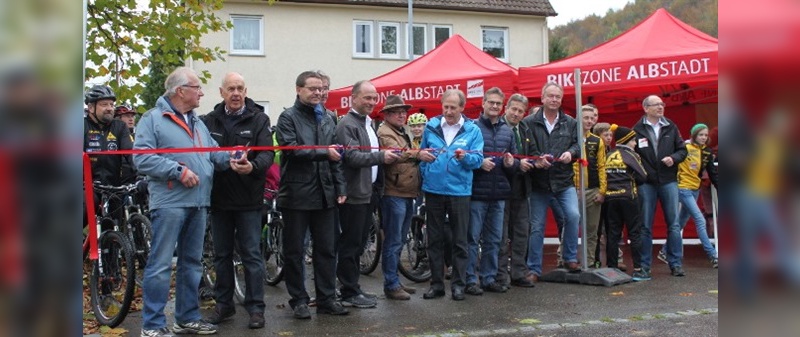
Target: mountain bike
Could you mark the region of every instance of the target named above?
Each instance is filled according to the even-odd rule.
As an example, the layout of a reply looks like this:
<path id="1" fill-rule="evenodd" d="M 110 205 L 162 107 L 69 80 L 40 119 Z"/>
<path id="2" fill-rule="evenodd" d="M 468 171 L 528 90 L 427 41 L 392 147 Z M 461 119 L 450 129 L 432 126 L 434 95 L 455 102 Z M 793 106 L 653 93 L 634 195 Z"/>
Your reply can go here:
<path id="1" fill-rule="evenodd" d="M 363 275 L 367 275 L 373 272 L 377 268 L 380 258 L 382 247 L 382 237 L 380 231 L 380 215 L 377 207 L 373 214 L 368 235 L 360 260 L 360 273 Z"/>
<path id="2" fill-rule="evenodd" d="M 91 275 L 89 279 L 91 307 L 95 316 L 100 324 L 115 327 L 121 323 L 129 312 L 134 293 L 135 279 L 134 249 L 127 236 L 119 230 L 119 224 L 109 211 L 114 192 L 119 191 L 118 187 L 103 186 L 95 182 L 95 189 L 100 195 L 100 206 L 95 217 L 98 235 L 98 259 L 94 261 Z M 83 244 L 84 258 L 89 254 L 89 239 L 87 234 Z"/>
<path id="3" fill-rule="evenodd" d="M 283 238 L 282 234 L 284 226 L 281 213 L 277 208 L 277 195 L 278 191 L 265 188 L 265 197 L 264 202 L 266 206 L 266 211 L 264 225 L 262 229 L 261 251 L 265 266 L 265 275 L 264 280 L 267 285 L 274 286 L 281 282 L 283 278 L 283 267 L 284 263 L 283 254 Z"/>
<path id="4" fill-rule="evenodd" d="M 417 283 L 430 281 L 431 273 L 429 261 L 427 253 L 428 242 L 427 229 L 425 219 L 425 204 L 422 203 L 417 207 L 416 214 L 412 216 L 410 227 L 402 247 L 398 268 L 401 274 L 410 280 Z"/>

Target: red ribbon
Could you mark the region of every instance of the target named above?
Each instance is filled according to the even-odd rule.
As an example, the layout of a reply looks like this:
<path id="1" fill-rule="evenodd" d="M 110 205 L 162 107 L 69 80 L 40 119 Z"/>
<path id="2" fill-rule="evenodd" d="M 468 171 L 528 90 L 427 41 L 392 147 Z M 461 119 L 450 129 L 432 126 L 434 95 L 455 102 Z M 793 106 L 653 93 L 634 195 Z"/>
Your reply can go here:
<path id="1" fill-rule="evenodd" d="M 98 237 L 97 229 L 93 188 L 93 183 L 90 158 L 85 151 L 83 154 L 83 175 L 85 196 L 87 212 L 87 224 L 89 231 L 88 237 L 89 241 L 89 258 L 95 261 L 98 257 L 97 241 Z"/>

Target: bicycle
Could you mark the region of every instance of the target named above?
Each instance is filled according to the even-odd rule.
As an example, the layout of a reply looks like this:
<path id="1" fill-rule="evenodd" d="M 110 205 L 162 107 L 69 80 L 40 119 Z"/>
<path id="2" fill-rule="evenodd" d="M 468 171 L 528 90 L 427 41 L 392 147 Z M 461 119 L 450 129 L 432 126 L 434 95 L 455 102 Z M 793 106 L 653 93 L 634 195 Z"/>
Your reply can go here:
<path id="1" fill-rule="evenodd" d="M 265 275 L 264 280 L 267 285 L 274 286 L 280 283 L 283 278 L 283 267 L 284 263 L 283 254 L 283 238 L 282 234 L 284 226 L 281 213 L 277 208 L 277 195 L 278 191 L 265 188 L 265 197 L 264 202 L 267 207 L 265 217 L 264 225 L 262 229 L 261 251 L 265 266 Z"/>
<path id="2" fill-rule="evenodd" d="M 214 252 L 213 237 L 210 214 L 208 215 L 203 245 L 203 249 L 201 261 L 202 269 L 201 280 L 199 286 L 200 290 L 199 295 L 201 301 L 213 298 L 213 290 L 216 283 L 216 271 L 214 263 Z M 238 253 L 238 242 L 234 242 L 235 245 L 232 256 L 232 261 L 234 273 L 234 297 L 240 304 L 244 304 L 246 291 L 244 271 L 244 266 Z"/>
<path id="3" fill-rule="evenodd" d="M 367 275 L 373 272 L 377 268 L 380 258 L 382 247 L 382 239 L 380 231 L 380 215 L 378 210 L 376 209 L 373 214 L 369 232 L 360 260 L 360 273 L 363 275 Z"/>
<path id="4" fill-rule="evenodd" d="M 136 269 L 136 284 L 142 285 L 143 274 L 147 261 L 151 247 L 152 233 L 152 226 L 150 221 L 146 214 L 148 211 L 146 189 L 146 180 L 142 179 L 135 183 L 116 187 L 105 185 L 98 185 L 94 188 L 100 188 L 107 194 L 109 204 L 113 201 L 119 202 L 122 213 L 119 213 L 119 209 L 107 210 L 108 214 L 118 215 L 117 221 L 120 226 L 121 232 L 125 234 L 132 245 L 134 250 L 135 261 L 138 265 Z"/>
<path id="5" fill-rule="evenodd" d="M 125 234 L 119 231 L 119 223 L 109 216 L 109 211 L 111 196 L 115 192 L 119 191 L 119 187 L 103 186 L 95 182 L 95 188 L 100 194 L 101 206 L 95 218 L 98 234 L 98 258 L 94 262 L 89 282 L 92 310 L 99 323 L 111 327 L 116 327 L 124 320 L 129 311 L 134 294 L 135 280 L 134 249 Z M 89 238 L 87 234 L 83 244 L 83 252 L 85 258 L 89 252 Z"/>
<path id="6" fill-rule="evenodd" d="M 417 208 L 416 214 L 412 217 L 411 224 L 402 248 L 398 268 L 401 274 L 410 280 L 418 283 L 430 281 L 431 273 L 429 261 L 427 253 L 428 242 L 427 229 L 425 221 L 425 205 L 423 201 Z"/>

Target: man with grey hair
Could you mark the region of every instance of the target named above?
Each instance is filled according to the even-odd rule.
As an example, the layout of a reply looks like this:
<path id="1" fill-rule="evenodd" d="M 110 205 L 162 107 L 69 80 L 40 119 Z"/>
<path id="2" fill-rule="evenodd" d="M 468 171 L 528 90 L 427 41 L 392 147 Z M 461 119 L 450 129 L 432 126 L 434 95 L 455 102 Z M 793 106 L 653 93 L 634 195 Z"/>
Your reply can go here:
<path id="1" fill-rule="evenodd" d="M 452 300 L 465 300 L 466 268 L 468 257 L 467 242 L 473 174 L 473 170 L 480 168 L 483 161 L 484 140 L 480 128 L 472 121 L 462 116 L 466 101 L 464 93 L 456 89 L 444 91 L 442 98 L 442 115 L 433 118 L 427 123 L 420 147 L 419 158 L 422 162 L 420 166 L 423 182 L 422 189 L 425 193 L 429 242 L 428 250 L 432 274 L 430 289 L 423 295 L 423 299 L 431 299 L 445 296 L 444 279 L 444 254 L 452 254 L 453 270 L 451 282 Z M 452 252 L 444 252 L 445 231 L 452 233 Z"/>
<path id="2" fill-rule="evenodd" d="M 182 152 L 177 153 L 156 153 L 138 154 L 133 157 L 138 172 L 148 176 L 152 227 L 151 251 L 144 271 L 143 290 L 143 323 L 141 336 L 173 336 L 166 326 L 165 307 L 169 297 L 172 258 L 177 246 L 177 256 L 175 322 L 171 331 L 177 334 L 215 334 L 218 327 L 202 320 L 199 310 L 198 286 L 202 271 L 201 261 L 204 237 L 214 170 L 221 171 L 230 168 L 241 175 L 252 170 L 252 164 L 243 156 L 236 159 L 226 152 Z M 206 127 L 196 116 L 194 110 L 203 94 L 198 76 L 189 68 L 181 67 L 170 73 L 165 82 L 166 94 L 157 100 L 155 107 L 144 114 L 138 122 L 134 150 L 155 150 L 169 148 L 193 148 L 218 146 Z"/>
<path id="3" fill-rule="evenodd" d="M 527 159 L 521 159 L 518 171 L 511 176 L 511 194 L 505 204 L 503 222 L 503 237 L 500 248 L 497 280 L 504 286 L 512 285 L 520 287 L 534 287 L 534 283 L 526 277 L 527 273 L 526 260 L 528 245 L 528 238 L 530 230 L 528 201 L 527 197 L 531 190 L 529 170 L 533 168 L 532 162 Z M 530 147 L 531 137 L 527 125 L 521 122 L 527 110 L 528 100 L 523 94 L 515 93 L 508 99 L 505 109 L 504 119 L 513 132 L 516 149 L 518 154 L 526 155 Z M 509 276 L 509 249 L 511 261 L 511 270 Z M 510 238 L 510 247 L 507 243 Z"/>
<path id="4" fill-rule="evenodd" d="M 664 217 L 667 227 L 667 262 L 670 268 L 672 276 L 683 277 L 685 273 L 682 267 L 682 242 L 681 227 L 678 220 L 679 206 L 679 192 L 677 182 L 678 165 L 688 156 L 685 144 L 676 125 L 664 116 L 665 105 L 661 98 L 655 95 L 650 95 L 643 100 L 643 108 L 646 115 L 634 125 L 633 129 L 636 133 L 636 146 L 635 150 L 640 156 L 647 175 L 645 183 L 639 185 L 639 194 L 641 198 L 643 223 L 642 230 L 642 251 L 641 270 L 635 270 L 633 276 L 634 281 L 643 281 L 651 279 L 650 269 L 652 258 L 652 228 L 657 199 L 661 202 Z"/>

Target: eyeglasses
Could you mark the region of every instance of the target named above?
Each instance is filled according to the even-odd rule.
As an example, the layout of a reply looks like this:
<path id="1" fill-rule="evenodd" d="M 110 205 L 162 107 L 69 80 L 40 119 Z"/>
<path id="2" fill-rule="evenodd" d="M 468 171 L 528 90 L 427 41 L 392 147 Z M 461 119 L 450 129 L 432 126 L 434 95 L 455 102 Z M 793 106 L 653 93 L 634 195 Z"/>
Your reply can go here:
<path id="1" fill-rule="evenodd" d="M 665 103 L 661 102 L 659 103 L 649 104 L 646 106 L 650 107 L 657 106 L 665 107 Z"/>
<path id="2" fill-rule="evenodd" d="M 492 101 L 485 101 L 485 103 L 489 104 L 491 106 L 501 106 L 502 104 L 502 102 Z"/>
<path id="3" fill-rule="evenodd" d="M 182 85 L 182 87 L 187 87 L 192 88 L 198 90 L 202 90 L 202 86 L 198 85 Z"/>
<path id="4" fill-rule="evenodd" d="M 328 91 L 328 88 L 326 87 L 303 87 L 305 88 L 312 92 L 321 92 Z"/>

